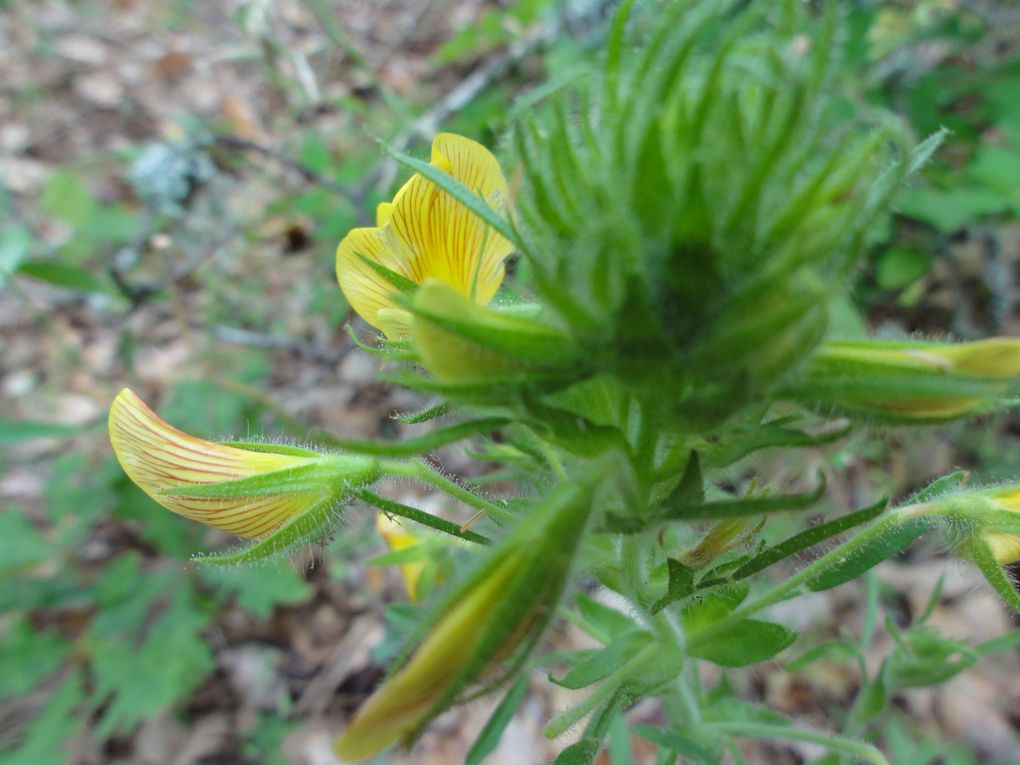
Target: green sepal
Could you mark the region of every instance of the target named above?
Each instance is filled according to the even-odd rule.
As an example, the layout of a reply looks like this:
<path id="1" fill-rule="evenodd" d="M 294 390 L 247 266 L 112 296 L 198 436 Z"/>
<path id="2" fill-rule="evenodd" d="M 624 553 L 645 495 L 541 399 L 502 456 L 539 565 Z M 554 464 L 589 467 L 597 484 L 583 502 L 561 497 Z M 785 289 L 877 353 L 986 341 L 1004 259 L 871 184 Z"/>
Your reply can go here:
<path id="1" fill-rule="evenodd" d="M 191 558 L 197 563 L 212 565 L 232 565 L 256 563 L 274 557 L 283 556 L 297 549 L 328 538 L 341 514 L 333 498 L 329 498 L 292 518 L 271 533 L 247 545 L 236 547 L 221 553 L 211 553 L 197 554 Z"/>
<path id="2" fill-rule="evenodd" d="M 348 488 L 373 483 L 379 476 L 378 462 L 372 458 L 345 455 L 341 456 L 319 456 L 316 462 L 276 471 L 262 473 L 241 479 L 205 484 L 189 484 L 160 490 L 160 495 L 218 498 L 267 496 L 277 494 L 312 493 L 318 492 L 335 494 Z"/>
<path id="3" fill-rule="evenodd" d="M 224 441 L 219 443 L 223 445 L 241 449 L 248 451 L 312 458 L 319 458 L 323 456 L 321 453 L 297 446 L 264 442 L 238 441 Z"/>
<path id="4" fill-rule="evenodd" d="M 972 537 L 965 542 L 964 551 L 977 566 L 988 582 L 1008 606 L 1013 609 L 1016 613 L 1020 613 L 1020 597 L 1012 580 L 996 559 L 988 544 L 978 537 Z"/>
<path id="5" fill-rule="evenodd" d="M 852 553 L 844 562 L 835 564 L 824 573 L 806 583 L 809 590 L 816 591 L 823 591 L 847 582 L 884 561 L 897 555 L 911 544 L 929 528 L 930 521 L 923 518 L 912 518 L 906 520 L 883 534 L 876 537 Z"/>
<path id="6" fill-rule="evenodd" d="M 961 489 L 969 478 L 969 471 L 959 470 L 940 477 L 911 495 L 904 505 L 911 505 L 929 502 Z"/>
<path id="7" fill-rule="evenodd" d="M 815 526 L 797 534 L 769 548 L 752 558 L 732 573 L 732 577 L 737 580 L 748 577 L 761 571 L 788 557 L 877 517 L 883 513 L 888 503 L 888 499 L 884 498 L 872 505 L 844 516 Z"/>
<path id="8" fill-rule="evenodd" d="M 731 518 L 751 516 L 783 511 L 790 511 L 806 509 L 819 501 L 825 494 L 826 482 L 824 474 L 821 474 L 818 488 L 810 492 L 772 497 L 762 497 L 711 501 L 686 505 L 668 506 L 657 512 L 655 518 L 660 521 L 675 520 L 695 520 Z"/>

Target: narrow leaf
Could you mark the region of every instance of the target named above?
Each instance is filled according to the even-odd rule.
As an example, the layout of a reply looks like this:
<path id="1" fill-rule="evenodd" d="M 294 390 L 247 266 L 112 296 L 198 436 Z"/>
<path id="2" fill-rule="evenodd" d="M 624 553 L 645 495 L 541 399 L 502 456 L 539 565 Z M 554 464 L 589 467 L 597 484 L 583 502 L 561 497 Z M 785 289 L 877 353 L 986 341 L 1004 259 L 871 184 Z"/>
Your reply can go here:
<path id="1" fill-rule="evenodd" d="M 833 566 L 824 573 L 807 583 L 807 587 L 813 591 L 822 591 L 847 582 L 882 562 L 900 553 L 928 529 L 928 524 L 922 519 L 911 519 L 883 535 L 876 538 L 855 552 L 848 558 Z"/>
<path id="2" fill-rule="evenodd" d="M 820 524 L 795 535 L 757 555 L 734 572 L 733 578 L 739 580 L 755 574 L 788 557 L 861 524 L 868 522 L 882 513 L 887 505 L 888 500 L 884 498 L 873 505 L 825 523 Z"/>
<path id="3" fill-rule="evenodd" d="M 652 614 L 656 614 L 671 603 L 685 598 L 691 595 L 694 589 L 694 571 L 689 567 L 679 561 L 669 557 L 667 560 L 668 580 L 667 594 L 653 605 L 650 610 Z"/>
<path id="4" fill-rule="evenodd" d="M 489 754 L 496 749 L 503 732 L 513 717 L 528 688 L 528 677 L 525 673 L 518 680 L 499 703 L 468 752 L 465 758 L 465 765 L 480 765 Z"/>
<path id="5" fill-rule="evenodd" d="M 402 457 L 418 455 L 477 434 L 493 431 L 509 422 L 508 418 L 492 417 L 467 421 L 435 430 L 424 435 L 399 442 L 370 442 L 341 438 L 322 432 L 313 433 L 312 439 L 342 450 L 357 453 L 384 456 Z"/>

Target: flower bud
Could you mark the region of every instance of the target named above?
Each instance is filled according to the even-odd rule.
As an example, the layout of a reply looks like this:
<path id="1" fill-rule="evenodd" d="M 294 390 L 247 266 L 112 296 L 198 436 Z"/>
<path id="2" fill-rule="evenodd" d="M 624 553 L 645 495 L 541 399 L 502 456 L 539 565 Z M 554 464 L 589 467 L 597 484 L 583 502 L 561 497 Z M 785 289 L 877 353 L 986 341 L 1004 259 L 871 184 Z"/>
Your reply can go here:
<path id="1" fill-rule="evenodd" d="M 469 684 L 482 679 L 520 648 L 533 645 L 554 611 L 566 583 L 577 546 L 590 513 L 594 482 L 563 484 L 528 515 L 444 601 L 427 624 L 427 631 L 408 660 L 367 700 L 336 744 L 337 754 L 347 760 L 359 760 L 373 755 L 398 740 L 411 740 L 429 720 L 451 704 Z"/>
<path id="2" fill-rule="evenodd" d="M 115 398 L 108 417 L 109 437 L 115 453 L 127 476 L 153 500 L 175 513 L 241 536 L 255 539 L 265 537 L 299 515 L 335 501 L 351 487 L 368 483 L 376 479 L 378 468 L 373 458 L 344 455 L 323 455 L 296 447 L 255 443 L 224 444 L 206 441 L 189 435 L 164 422 L 132 390 L 125 388 Z"/>
<path id="3" fill-rule="evenodd" d="M 829 342 L 822 345 L 799 377 L 784 389 L 782 396 L 844 413 L 901 423 L 937 422 L 983 413 L 1006 405 L 1005 396 L 1020 373 L 1020 339 L 1003 337 L 958 344 L 926 342 L 891 342 L 881 341 Z"/>

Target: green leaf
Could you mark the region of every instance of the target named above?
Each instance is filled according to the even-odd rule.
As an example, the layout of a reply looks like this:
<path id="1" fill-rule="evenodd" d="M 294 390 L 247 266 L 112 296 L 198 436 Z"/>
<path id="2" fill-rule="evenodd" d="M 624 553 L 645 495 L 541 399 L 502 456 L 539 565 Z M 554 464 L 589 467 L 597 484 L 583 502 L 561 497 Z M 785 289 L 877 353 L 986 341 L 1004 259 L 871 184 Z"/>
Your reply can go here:
<path id="1" fill-rule="evenodd" d="M 1009 200 L 999 192 L 985 187 L 958 184 L 947 190 L 928 188 L 907 188 L 902 190 L 897 199 L 897 210 L 900 214 L 928 223 L 944 234 L 950 234 L 970 223 L 989 215 L 1005 212 L 1009 209 Z"/>
<path id="2" fill-rule="evenodd" d="M 199 570 L 201 578 L 214 586 L 226 597 L 235 597 L 238 606 L 260 617 L 268 617 L 277 606 L 297 605 L 304 602 L 314 593 L 314 588 L 300 573 L 290 566 L 265 566 L 240 569 L 218 568 L 203 568 Z"/>
<path id="3" fill-rule="evenodd" d="M 581 628 L 604 644 L 635 629 L 637 622 L 631 617 L 616 609 L 598 602 L 585 595 L 579 595 L 576 599 L 576 604 L 584 621 Z"/>
<path id="4" fill-rule="evenodd" d="M 39 685 L 39 683 L 58 669 L 71 654 L 71 644 L 55 631 L 36 632 L 27 621 L 19 621 L 12 626 L 0 646 L 0 699 L 26 694 Z"/>
<path id="5" fill-rule="evenodd" d="M 465 765 L 481 765 L 486 757 L 497 748 L 503 732 L 513 717 L 528 688 L 528 677 L 525 673 L 517 681 L 500 702 L 497 706 L 469 750 L 465 758 Z"/>
<path id="6" fill-rule="evenodd" d="M 668 583 L 666 595 L 650 607 L 650 612 L 654 615 L 673 602 L 686 598 L 694 592 L 694 570 L 674 558 L 667 558 Z"/>
<path id="7" fill-rule="evenodd" d="M 0 765 L 61 765 L 74 757 L 65 747 L 69 739 L 85 726 L 80 705 L 84 698 L 81 676 L 76 672 L 69 675 L 49 697 L 36 717 L 26 727 L 20 741 L 13 748 L 5 732 L 4 749 L 0 754 Z"/>
<path id="8" fill-rule="evenodd" d="M 926 274 L 931 269 L 932 261 L 930 256 L 909 247 L 897 246 L 883 251 L 877 260 L 875 276 L 877 285 L 880 289 L 889 290 L 901 289 L 908 286 Z"/>
<path id="9" fill-rule="evenodd" d="M 82 176 L 70 170 L 60 169 L 51 175 L 42 193 L 39 203 L 42 210 L 49 215 L 75 227 L 81 227 L 94 212 L 97 206 L 91 191 Z"/>
<path id="10" fill-rule="evenodd" d="M 115 733 L 128 731 L 137 724 L 187 697 L 216 664 L 201 631 L 209 624 L 209 616 L 192 608 L 188 590 L 176 589 L 170 606 L 152 625 L 139 647 L 129 634 L 113 640 L 96 640 L 91 647 L 92 668 L 95 679 L 94 700 L 109 700 L 97 729 L 97 736 L 105 738 Z"/>
<path id="11" fill-rule="evenodd" d="M 605 679 L 627 663 L 630 659 L 652 642 L 652 636 L 648 632 L 635 630 L 614 640 L 601 650 L 597 651 L 572 669 L 563 678 L 557 679 L 550 676 L 552 682 L 562 687 L 575 690 L 583 688 Z"/>
<path id="12" fill-rule="evenodd" d="M 871 540 L 852 554 L 849 558 L 832 566 L 826 572 L 807 582 L 807 587 L 813 591 L 823 591 L 844 583 L 853 579 L 882 562 L 900 553 L 927 530 L 928 525 L 924 519 L 911 519 L 890 530 L 890 531 Z"/>
<path id="13" fill-rule="evenodd" d="M 634 734 L 663 748 L 669 750 L 703 765 L 718 765 L 719 760 L 700 744 L 681 734 L 647 725 L 636 725 L 633 730 Z"/>
<path id="14" fill-rule="evenodd" d="M 0 289 L 4 286 L 8 277 L 17 271 L 19 267 L 27 257 L 34 238 L 29 229 L 19 225 L 4 227 L 0 232 Z"/>
<path id="15" fill-rule="evenodd" d="M 733 578 L 739 580 L 759 572 L 782 560 L 823 541 L 877 517 L 885 510 L 888 500 L 884 498 L 875 504 L 842 517 L 820 524 L 795 535 L 755 556 L 732 574 Z"/>
<path id="16" fill-rule="evenodd" d="M 554 761 L 553 765 L 591 765 L 599 751 L 601 744 L 599 740 L 592 738 L 584 738 L 568 747 L 560 753 Z"/>
<path id="17" fill-rule="evenodd" d="M 855 707 L 857 711 L 857 718 L 863 723 L 869 722 L 877 717 L 886 708 L 888 699 L 888 687 L 887 678 L 889 674 L 889 662 L 886 658 L 882 663 L 879 670 L 874 677 L 870 678 L 861 690 L 859 698 L 855 702 Z"/>
<path id="18" fill-rule="evenodd" d="M 785 665 L 788 672 L 795 672 L 807 667 L 816 662 L 824 659 L 841 663 L 853 660 L 860 656 L 860 649 L 853 641 L 842 639 L 837 639 L 828 641 L 812 648 Z"/>
<path id="19" fill-rule="evenodd" d="M 691 505 L 703 503 L 705 498 L 704 483 L 700 467 L 700 459 L 697 451 L 691 451 L 684 469 L 683 475 L 680 481 L 670 494 L 668 504 Z"/>
<path id="20" fill-rule="evenodd" d="M 752 498 L 711 501 L 698 504 L 670 506 L 662 514 L 662 519 L 681 519 L 685 520 L 718 519 L 741 517 L 784 511 L 789 511 L 805 509 L 811 506 L 824 496 L 826 483 L 823 475 L 818 488 L 808 493 L 759 498 Z"/>
<path id="21" fill-rule="evenodd" d="M 90 428 L 93 424 L 71 425 L 30 420 L 0 420 L 0 446 L 5 446 L 39 438 L 62 438 L 80 433 Z"/>
<path id="22" fill-rule="evenodd" d="M 733 667 L 745 666 L 770 659 L 794 643 L 797 637 L 797 633 L 781 625 L 752 619 L 748 619 L 734 625 L 724 633 L 703 644 L 696 644 L 690 647 L 689 654 L 722 666 Z"/>
<path id="23" fill-rule="evenodd" d="M 30 260 L 22 263 L 17 271 L 19 275 L 43 281 L 56 286 L 87 292 L 106 292 L 108 288 L 106 282 L 95 275 L 93 271 L 64 264 L 50 260 Z"/>
<path id="24" fill-rule="evenodd" d="M 366 489 L 354 491 L 353 496 L 389 514 L 408 519 L 458 538 L 484 545 L 492 543 L 489 539 L 475 532 L 463 529 L 459 525 L 407 505 L 384 498 Z"/>
<path id="25" fill-rule="evenodd" d="M 965 643 L 942 636 L 934 628 L 924 625 L 914 625 L 908 630 L 897 633 L 893 625 L 891 631 L 896 639 L 896 648 L 888 659 L 888 683 L 891 688 L 897 689 L 923 687 L 942 683 L 974 665 L 980 657 L 979 653 Z"/>
<path id="26" fill-rule="evenodd" d="M 41 562 L 51 558 L 59 558 L 59 551 L 36 530 L 23 513 L 15 508 L 7 508 L 0 516 L 0 573 L 6 574 L 20 568 Z"/>

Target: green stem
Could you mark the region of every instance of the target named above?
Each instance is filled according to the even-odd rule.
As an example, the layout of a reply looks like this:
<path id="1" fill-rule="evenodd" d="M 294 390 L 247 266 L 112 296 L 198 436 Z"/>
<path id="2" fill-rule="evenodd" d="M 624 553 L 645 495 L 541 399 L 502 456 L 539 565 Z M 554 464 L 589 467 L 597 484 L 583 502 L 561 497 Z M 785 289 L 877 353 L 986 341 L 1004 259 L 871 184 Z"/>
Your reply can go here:
<path id="1" fill-rule="evenodd" d="M 472 507 L 485 513 L 494 520 L 501 523 L 511 521 L 515 516 L 504 507 L 475 494 L 442 474 L 422 461 L 416 460 L 410 462 L 392 461 L 381 462 L 382 471 L 386 474 L 418 480 L 427 483 Z"/>
<path id="2" fill-rule="evenodd" d="M 822 745 L 834 751 L 851 754 L 874 765 L 891 765 L 884 754 L 873 745 L 822 732 L 802 729 L 779 725 L 763 724 L 747 722 L 719 722 L 702 724 L 701 731 L 712 731 L 745 738 L 770 740 L 771 739 L 800 741 Z"/>

